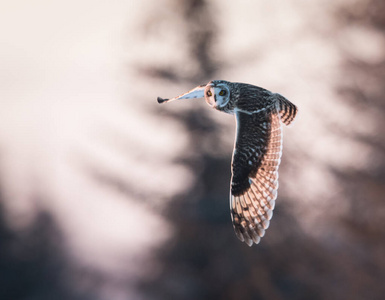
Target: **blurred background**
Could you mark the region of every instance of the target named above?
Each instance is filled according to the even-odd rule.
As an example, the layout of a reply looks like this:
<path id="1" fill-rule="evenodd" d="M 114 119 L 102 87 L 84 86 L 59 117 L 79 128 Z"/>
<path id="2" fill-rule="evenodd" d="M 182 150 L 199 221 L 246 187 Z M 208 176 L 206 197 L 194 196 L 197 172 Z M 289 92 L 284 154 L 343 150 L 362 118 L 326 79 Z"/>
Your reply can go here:
<path id="1" fill-rule="evenodd" d="M 0 13 L 0 299 L 66 300 L 187 299 L 384 299 L 385 291 L 385 125 L 385 2 L 380 0 L 209 1 L 205 0 L 27 1 L 1 1 Z M 251 83 L 282 94 L 299 107 L 299 117 L 293 127 L 284 129 L 284 147 L 277 204 L 270 227 L 259 245 L 250 248 L 236 238 L 231 225 L 228 200 L 231 157 L 235 131 L 234 117 L 210 109 L 203 100 L 177 102 L 159 107 L 155 97 L 172 97 L 213 79 Z"/>

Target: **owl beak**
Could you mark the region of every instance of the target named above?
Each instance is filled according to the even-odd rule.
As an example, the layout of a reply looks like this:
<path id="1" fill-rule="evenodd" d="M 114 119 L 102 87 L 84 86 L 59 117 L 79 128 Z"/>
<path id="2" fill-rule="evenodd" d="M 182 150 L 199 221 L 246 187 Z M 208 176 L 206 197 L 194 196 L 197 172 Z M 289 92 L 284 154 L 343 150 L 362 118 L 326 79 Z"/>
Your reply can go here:
<path id="1" fill-rule="evenodd" d="M 200 85 L 195 88 L 191 90 L 188 92 L 176 97 L 168 99 L 164 99 L 160 97 L 157 98 L 158 103 L 163 103 L 172 101 L 177 100 L 185 99 L 204 98 L 204 93 L 206 85 Z"/>

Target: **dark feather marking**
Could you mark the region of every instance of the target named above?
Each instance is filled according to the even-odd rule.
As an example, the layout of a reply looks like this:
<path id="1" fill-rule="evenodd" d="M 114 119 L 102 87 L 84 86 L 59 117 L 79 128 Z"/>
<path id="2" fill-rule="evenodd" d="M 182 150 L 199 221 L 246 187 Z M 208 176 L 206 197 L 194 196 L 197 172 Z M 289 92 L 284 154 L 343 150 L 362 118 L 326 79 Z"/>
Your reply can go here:
<path id="1" fill-rule="evenodd" d="M 250 115 L 243 113 L 238 113 L 237 118 L 237 137 L 233 159 L 233 174 L 231 192 L 234 196 L 240 195 L 249 189 L 250 186 L 249 177 L 254 177 L 257 173 L 263 159 L 263 158 L 267 151 L 267 143 L 270 138 L 270 134 L 271 112 L 261 112 L 261 113 Z M 262 127 L 265 122 L 266 129 Z M 256 150 L 251 152 L 250 148 Z M 250 166 L 249 161 L 253 162 Z"/>

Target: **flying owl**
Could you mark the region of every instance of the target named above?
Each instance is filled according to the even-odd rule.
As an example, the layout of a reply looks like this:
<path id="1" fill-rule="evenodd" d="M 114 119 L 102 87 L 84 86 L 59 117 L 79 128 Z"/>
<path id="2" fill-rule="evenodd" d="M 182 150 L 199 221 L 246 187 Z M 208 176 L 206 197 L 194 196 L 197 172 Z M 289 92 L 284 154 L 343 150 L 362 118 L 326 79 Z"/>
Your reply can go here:
<path id="1" fill-rule="evenodd" d="M 253 85 L 242 83 L 237 83 L 220 80 L 214 80 L 205 85 L 201 85 L 177 97 L 169 99 L 157 98 L 159 104 L 175 100 L 198 98 L 205 98 L 208 105 L 217 110 L 236 115 L 236 137 L 232 160 L 232 174 L 230 190 L 230 207 L 233 226 L 237 237 L 243 242 L 250 246 L 254 243 L 258 244 L 269 226 L 277 196 L 278 182 L 278 168 L 281 160 L 282 150 L 282 128 L 281 123 L 288 125 L 292 123 L 297 113 L 297 107 L 281 95 Z"/>

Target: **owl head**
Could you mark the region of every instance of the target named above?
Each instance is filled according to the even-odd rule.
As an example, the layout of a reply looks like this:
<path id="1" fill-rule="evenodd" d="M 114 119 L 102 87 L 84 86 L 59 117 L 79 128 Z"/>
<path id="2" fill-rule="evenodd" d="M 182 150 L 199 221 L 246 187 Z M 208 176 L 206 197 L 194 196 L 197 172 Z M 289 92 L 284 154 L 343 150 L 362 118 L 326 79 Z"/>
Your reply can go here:
<path id="1" fill-rule="evenodd" d="M 207 84 L 198 86 L 188 92 L 176 97 L 169 99 L 165 99 L 158 97 L 158 102 L 161 103 L 177 100 L 186 99 L 201 98 L 205 98 L 206 103 L 213 108 L 219 110 L 225 110 L 229 103 L 231 98 L 231 91 L 230 87 L 231 83 L 226 81 L 220 80 L 213 80 Z"/>
<path id="2" fill-rule="evenodd" d="M 219 110 L 223 109 L 229 103 L 230 99 L 230 89 L 228 84 L 224 81 L 214 80 L 216 81 L 211 81 L 205 86 L 204 95 L 207 104 L 212 107 Z"/>

